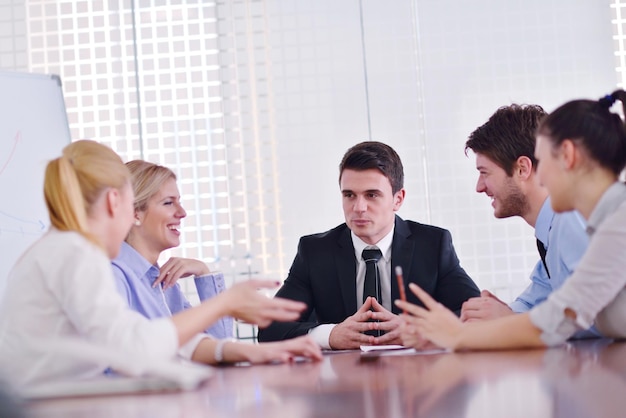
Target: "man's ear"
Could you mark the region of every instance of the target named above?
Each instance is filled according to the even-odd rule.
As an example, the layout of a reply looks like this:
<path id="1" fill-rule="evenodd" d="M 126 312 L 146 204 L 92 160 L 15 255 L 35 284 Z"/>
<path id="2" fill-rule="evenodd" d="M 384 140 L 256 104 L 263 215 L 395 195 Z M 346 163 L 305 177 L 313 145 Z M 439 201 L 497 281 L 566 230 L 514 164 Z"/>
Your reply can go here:
<path id="1" fill-rule="evenodd" d="M 533 172 L 533 166 L 532 162 L 530 158 L 526 156 L 520 156 L 517 160 L 514 169 L 514 174 L 518 176 L 522 179 L 525 180 L 529 178 Z"/>
<path id="2" fill-rule="evenodd" d="M 393 209 L 394 211 L 398 211 L 402 205 L 405 197 L 405 189 L 403 188 L 394 194 L 394 205 Z"/>

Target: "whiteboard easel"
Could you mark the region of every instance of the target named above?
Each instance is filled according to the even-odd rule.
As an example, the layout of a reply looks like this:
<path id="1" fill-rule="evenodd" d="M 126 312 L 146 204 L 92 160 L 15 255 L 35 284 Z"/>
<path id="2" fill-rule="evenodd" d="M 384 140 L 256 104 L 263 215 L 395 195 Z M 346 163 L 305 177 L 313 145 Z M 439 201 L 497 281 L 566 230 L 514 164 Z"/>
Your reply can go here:
<path id="1" fill-rule="evenodd" d="M 8 273 L 19 257 L 28 247 L 49 228 L 49 220 L 43 196 L 43 182 L 45 167 L 48 161 L 59 156 L 63 147 L 70 143 L 71 139 L 60 79 L 58 76 L 7 72 L 0 72 L 0 296 L 4 291 Z"/>

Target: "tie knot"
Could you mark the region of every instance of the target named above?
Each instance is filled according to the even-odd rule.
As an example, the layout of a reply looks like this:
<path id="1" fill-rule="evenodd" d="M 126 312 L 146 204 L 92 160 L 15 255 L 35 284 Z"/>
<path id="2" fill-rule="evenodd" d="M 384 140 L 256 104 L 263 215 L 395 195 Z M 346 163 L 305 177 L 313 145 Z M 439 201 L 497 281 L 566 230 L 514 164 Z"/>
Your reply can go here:
<path id="1" fill-rule="evenodd" d="M 382 256 L 380 249 L 376 248 L 372 248 L 374 249 L 364 249 L 362 253 L 362 257 L 366 264 L 371 262 L 375 263 L 379 262 L 378 261 Z"/>

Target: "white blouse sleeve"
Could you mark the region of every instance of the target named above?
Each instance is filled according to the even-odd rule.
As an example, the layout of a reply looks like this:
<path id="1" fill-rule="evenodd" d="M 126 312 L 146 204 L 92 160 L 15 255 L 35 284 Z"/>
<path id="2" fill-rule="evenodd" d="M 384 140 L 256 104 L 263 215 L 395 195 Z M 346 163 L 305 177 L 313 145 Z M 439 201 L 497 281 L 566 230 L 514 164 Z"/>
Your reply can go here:
<path id="1" fill-rule="evenodd" d="M 60 274 L 56 274 L 49 290 L 56 295 L 72 323 L 80 334 L 86 336 L 89 340 L 110 348 L 123 351 L 130 355 L 157 358 L 173 358 L 178 348 L 177 331 L 172 321 L 168 318 L 149 320 L 129 308 L 116 290 L 111 266 L 109 261 L 99 248 L 91 245 L 77 248 L 73 262 L 64 264 L 61 268 Z"/>
<path id="2" fill-rule="evenodd" d="M 546 302 L 531 310 L 530 316 L 532 323 L 542 330 L 542 340 L 548 345 L 554 345 L 563 342 L 579 329 L 587 329 L 592 326 L 597 315 L 611 303 L 626 284 L 626 258 L 624 254 L 626 247 L 626 211 L 618 210 L 607 218 L 599 227 L 592 237 L 588 248 L 572 276 L 566 280 L 562 287 L 551 294 Z M 569 308 L 576 314 L 575 319 L 566 317 L 564 311 Z"/>
<path id="3" fill-rule="evenodd" d="M 213 338 L 207 334 L 201 333 L 194 336 L 186 343 L 178 349 L 178 355 L 183 358 L 187 360 L 191 360 L 194 352 L 202 340 L 207 339 Z"/>

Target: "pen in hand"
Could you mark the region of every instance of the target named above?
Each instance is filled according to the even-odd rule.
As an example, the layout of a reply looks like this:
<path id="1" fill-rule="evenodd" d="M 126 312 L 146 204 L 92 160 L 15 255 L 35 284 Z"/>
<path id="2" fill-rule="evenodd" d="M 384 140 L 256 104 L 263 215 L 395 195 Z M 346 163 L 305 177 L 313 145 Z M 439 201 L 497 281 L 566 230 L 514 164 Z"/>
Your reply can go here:
<path id="1" fill-rule="evenodd" d="M 398 285 L 400 295 L 400 299 L 405 302 L 406 302 L 406 295 L 403 278 L 403 274 L 401 266 L 396 266 L 395 269 Z M 403 313 L 406 314 L 406 312 L 403 308 Z"/>

